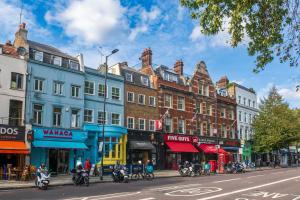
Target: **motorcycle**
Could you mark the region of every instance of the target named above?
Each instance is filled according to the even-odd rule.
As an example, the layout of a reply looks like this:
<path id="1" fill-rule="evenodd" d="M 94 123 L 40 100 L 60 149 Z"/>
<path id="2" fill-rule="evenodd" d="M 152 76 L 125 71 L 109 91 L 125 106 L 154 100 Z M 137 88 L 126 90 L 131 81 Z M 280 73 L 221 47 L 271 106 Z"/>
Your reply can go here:
<path id="1" fill-rule="evenodd" d="M 241 163 L 236 163 L 235 166 L 235 173 L 245 173 L 245 168 L 243 164 Z"/>
<path id="2" fill-rule="evenodd" d="M 187 167 L 182 165 L 179 165 L 179 169 L 178 170 L 180 175 L 183 176 L 191 176 L 192 172 L 193 171 L 192 166 Z"/>
<path id="3" fill-rule="evenodd" d="M 113 170 L 112 174 L 112 178 L 114 182 L 121 182 L 128 183 L 129 181 L 129 177 L 127 172 L 127 168 L 125 167 L 123 167 L 119 170 Z"/>
<path id="4" fill-rule="evenodd" d="M 190 167 L 192 167 L 191 171 L 190 176 L 200 176 L 202 172 L 202 167 L 198 164 L 192 164 L 192 166 Z"/>
<path id="5" fill-rule="evenodd" d="M 79 170 L 74 169 L 72 170 L 71 171 L 72 175 L 72 179 L 73 183 L 75 186 L 80 185 L 90 186 L 89 185 L 89 175 L 88 171 L 84 170 L 85 169 Z"/>
<path id="6" fill-rule="evenodd" d="M 39 174 L 36 178 L 35 185 L 40 189 L 42 189 L 47 190 L 48 186 L 50 183 L 50 179 L 51 173 L 48 174 L 48 171 L 41 171 L 43 172 L 39 172 Z"/>

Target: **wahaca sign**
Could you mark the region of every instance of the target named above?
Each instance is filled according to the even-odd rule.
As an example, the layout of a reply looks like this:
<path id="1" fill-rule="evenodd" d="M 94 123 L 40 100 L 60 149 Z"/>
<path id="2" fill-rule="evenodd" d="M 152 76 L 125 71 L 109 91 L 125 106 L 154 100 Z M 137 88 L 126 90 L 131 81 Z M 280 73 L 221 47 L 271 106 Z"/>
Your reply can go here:
<path id="1" fill-rule="evenodd" d="M 72 131 L 65 130 L 51 129 L 44 129 L 43 132 L 43 137 L 46 138 L 55 138 L 68 139 L 72 139 L 73 133 L 72 135 Z"/>
<path id="2" fill-rule="evenodd" d="M 25 139 L 25 127 L 21 126 L 12 126 L 8 125 L 0 124 L 0 140 L 13 140 L 24 141 Z"/>

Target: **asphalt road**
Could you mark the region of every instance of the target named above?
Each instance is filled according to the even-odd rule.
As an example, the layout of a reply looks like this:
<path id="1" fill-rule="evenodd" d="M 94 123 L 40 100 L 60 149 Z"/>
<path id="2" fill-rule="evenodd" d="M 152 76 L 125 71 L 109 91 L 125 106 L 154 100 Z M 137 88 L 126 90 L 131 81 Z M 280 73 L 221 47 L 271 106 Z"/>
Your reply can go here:
<path id="1" fill-rule="evenodd" d="M 272 199 L 285 200 L 300 200 L 300 168 L 289 168 L 287 169 L 280 169 L 252 172 L 244 174 L 224 175 L 216 175 L 204 177 L 184 177 L 162 178 L 151 181 L 133 181 L 129 183 L 105 183 L 93 184 L 88 187 L 82 186 L 69 186 L 51 187 L 46 191 L 39 190 L 35 188 L 14 190 L 0 191 L 0 199 L 19 200 L 47 199 L 74 200 L 124 200 L 165 200 L 169 199 L 174 200 L 207 200 L 211 199 L 230 200 L 268 200 Z"/>

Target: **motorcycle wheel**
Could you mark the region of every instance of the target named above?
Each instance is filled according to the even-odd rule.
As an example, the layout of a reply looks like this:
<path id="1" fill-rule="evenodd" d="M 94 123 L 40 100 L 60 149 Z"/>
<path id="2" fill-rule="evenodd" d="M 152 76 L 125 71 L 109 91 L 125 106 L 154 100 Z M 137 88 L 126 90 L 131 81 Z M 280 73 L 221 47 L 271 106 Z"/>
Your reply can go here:
<path id="1" fill-rule="evenodd" d="M 133 174 L 131 177 L 131 179 L 139 180 L 140 179 L 140 175 L 138 174 Z"/>
<path id="2" fill-rule="evenodd" d="M 88 188 L 89 184 L 89 178 L 88 177 L 84 177 L 84 182 L 85 186 L 87 186 Z"/>
<path id="3" fill-rule="evenodd" d="M 129 179 L 128 178 L 124 178 L 123 182 L 124 180 L 124 183 L 128 183 L 129 181 Z"/>
<path id="4" fill-rule="evenodd" d="M 180 170 L 179 171 L 180 176 L 184 176 L 183 172 Z"/>
<path id="5" fill-rule="evenodd" d="M 43 187 L 42 185 L 42 189 L 47 190 L 48 189 L 48 185 L 44 185 Z"/>
<path id="6" fill-rule="evenodd" d="M 189 174 L 191 177 L 195 177 L 195 172 L 191 171 L 193 172 L 189 172 L 191 173 Z"/>

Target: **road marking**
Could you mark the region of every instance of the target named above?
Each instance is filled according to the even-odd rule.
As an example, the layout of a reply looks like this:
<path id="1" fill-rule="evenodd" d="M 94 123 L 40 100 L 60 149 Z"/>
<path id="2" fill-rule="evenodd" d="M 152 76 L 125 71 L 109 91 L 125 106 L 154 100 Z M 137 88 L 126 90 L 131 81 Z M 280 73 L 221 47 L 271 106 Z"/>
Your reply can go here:
<path id="1" fill-rule="evenodd" d="M 194 196 L 198 196 L 211 193 L 217 192 L 222 190 L 222 188 L 212 187 L 199 187 L 195 188 L 190 188 L 177 190 L 166 193 L 165 194 L 165 195 L 172 196 L 191 197 Z"/>
<path id="2" fill-rule="evenodd" d="M 136 195 L 141 193 L 140 191 L 138 192 L 131 192 L 115 193 L 103 195 L 94 196 L 84 197 L 68 198 L 63 200 L 102 200 L 106 199 L 122 197 Z"/>
<path id="3" fill-rule="evenodd" d="M 300 178 L 300 176 L 295 176 L 297 177 L 292 177 L 287 179 L 283 179 L 278 181 L 272 182 L 269 183 L 256 186 L 242 189 L 234 191 L 221 194 L 212 196 L 199 199 L 197 200 L 206 200 L 213 199 L 226 196 L 242 192 L 251 190 L 259 188 L 268 186 L 284 182 Z"/>
<path id="4" fill-rule="evenodd" d="M 149 198 L 144 198 L 139 200 L 152 200 L 156 198 L 151 197 Z"/>
<path id="5" fill-rule="evenodd" d="M 265 176 L 263 175 L 257 175 L 253 176 L 247 177 L 248 179 L 251 178 L 262 176 Z"/>
<path id="6" fill-rule="evenodd" d="M 218 181 L 214 181 L 213 183 L 219 183 L 232 181 L 236 180 L 240 180 L 242 178 L 237 178 L 233 179 L 230 179 Z"/>
<path id="7" fill-rule="evenodd" d="M 155 188 L 149 189 L 152 191 L 163 191 L 177 189 L 181 188 L 194 187 L 200 186 L 203 184 L 189 184 L 187 185 L 178 185 L 165 187 L 159 188 Z"/>

